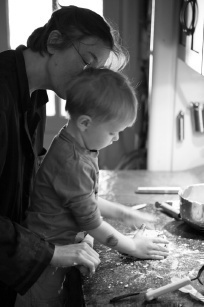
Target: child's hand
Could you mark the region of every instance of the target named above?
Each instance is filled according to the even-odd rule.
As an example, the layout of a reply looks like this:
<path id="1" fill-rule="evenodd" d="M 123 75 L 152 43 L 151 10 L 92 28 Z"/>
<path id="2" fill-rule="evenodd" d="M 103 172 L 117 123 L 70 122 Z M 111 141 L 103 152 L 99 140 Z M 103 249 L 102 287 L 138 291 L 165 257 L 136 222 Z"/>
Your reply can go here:
<path id="1" fill-rule="evenodd" d="M 156 218 L 154 215 L 144 212 L 139 212 L 138 210 L 134 210 L 130 208 L 126 207 L 125 206 L 122 218 L 122 222 L 126 225 L 131 227 L 135 229 L 135 225 L 138 229 L 142 224 L 145 224 L 147 229 L 153 229 L 155 228 L 154 225 L 156 222 Z"/>
<path id="2" fill-rule="evenodd" d="M 130 255 L 141 259 L 154 259 L 159 260 L 163 259 L 168 256 L 169 252 L 167 248 L 159 244 L 165 244 L 165 245 L 169 243 L 168 240 L 156 237 L 149 237 L 142 236 L 138 234 L 132 240 L 134 241 L 135 251 Z"/>

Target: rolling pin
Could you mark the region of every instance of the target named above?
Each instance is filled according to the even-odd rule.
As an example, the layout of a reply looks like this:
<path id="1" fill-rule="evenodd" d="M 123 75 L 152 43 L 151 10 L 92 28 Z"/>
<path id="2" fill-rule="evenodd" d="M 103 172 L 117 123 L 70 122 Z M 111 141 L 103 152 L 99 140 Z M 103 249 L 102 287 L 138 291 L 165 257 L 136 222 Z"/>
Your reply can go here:
<path id="1" fill-rule="evenodd" d="M 152 300 L 163 294 L 165 294 L 169 292 L 177 290 L 191 283 L 191 279 L 189 277 L 185 277 L 185 278 L 161 287 L 157 289 L 149 289 L 145 294 L 145 299 L 148 301 Z"/>
<path id="2" fill-rule="evenodd" d="M 157 208 L 161 208 L 167 213 L 176 219 L 179 219 L 180 221 L 181 217 L 179 210 L 172 207 L 172 206 L 165 202 L 155 202 L 156 209 Z"/>

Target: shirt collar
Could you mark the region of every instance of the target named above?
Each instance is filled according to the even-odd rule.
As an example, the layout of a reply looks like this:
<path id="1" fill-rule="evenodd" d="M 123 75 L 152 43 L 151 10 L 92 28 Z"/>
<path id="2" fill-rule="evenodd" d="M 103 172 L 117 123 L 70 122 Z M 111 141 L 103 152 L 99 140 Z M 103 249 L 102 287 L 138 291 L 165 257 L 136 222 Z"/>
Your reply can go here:
<path id="1" fill-rule="evenodd" d="M 71 142 L 74 146 L 76 148 L 82 153 L 86 155 L 88 155 L 94 158 L 97 158 L 99 154 L 99 151 L 97 150 L 89 150 L 81 146 L 73 136 L 66 131 L 66 124 L 60 131 L 58 135 L 60 135 L 58 136 L 68 142 L 71 141 Z"/>

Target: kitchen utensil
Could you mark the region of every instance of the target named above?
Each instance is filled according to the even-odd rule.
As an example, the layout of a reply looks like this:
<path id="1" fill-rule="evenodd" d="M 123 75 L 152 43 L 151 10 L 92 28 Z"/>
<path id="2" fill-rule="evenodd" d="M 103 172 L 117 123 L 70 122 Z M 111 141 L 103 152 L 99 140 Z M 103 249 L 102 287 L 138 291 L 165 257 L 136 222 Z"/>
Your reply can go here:
<path id="1" fill-rule="evenodd" d="M 189 277 L 186 277 L 182 279 L 173 283 L 166 285 L 157 289 L 148 289 L 145 291 L 130 293 L 118 296 L 110 300 L 110 303 L 113 303 L 122 299 L 136 295 L 143 294 L 144 294 L 144 300 L 149 301 L 154 299 L 163 294 L 168 293 L 172 291 L 178 290 L 180 288 L 188 284 L 190 284 L 191 281 Z"/>
<path id="2" fill-rule="evenodd" d="M 185 141 L 184 140 L 184 132 L 185 128 L 184 123 L 184 112 L 182 111 L 180 111 L 177 117 L 177 130 L 178 140 L 181 142 Z"/>
<path id="3" fill-rule="evenodd" d="M 202 302 L 204 302 L 204 296 L 199 292 L 190 284 L 188 284 L 183 287 L 178 289 L 181 292 L 189 294 L 192 298 L 198 300 Z M 172 277 L 171 280 L 173 282 L 177 280 L 179 280 L 179 278 L 177 277 Z"/>
<path id="4" fill-rule="evenodd" d="M 195 102 L 193 102 L 192 105 L 193 114 L 194 126 L 195 132 L 198 132 L 203 133 L 204 131 L 204 127 L 203 116 L 204 108 L 203 103 Z"/>
<path id="5" fill-rule="evenodd" d="M 155 203 L 156 208 L 161 208 L 167 213 L 173 217 L 178 220 L 183 220 L 192 227 L 197 230 L 204 232 L 204 192 L 203 194 L 204 188 L 204 184 L 195 184 L 182 189 L 181 188 L 178 194 L 179 196 L 179 201 L 156 202 Z M 179 204 L 179 206 L 174 206 L 174 204 Z"/>
<path id="6" fill-rule="evenodd" d="M 169 202 L 171 201 L 167 202 L 155 202 L 155 206 L 156 208 L 160 208 L 167 213 L 176 219 L 179 220 L 181 219 L 180 210 L 177 208 L 175 208 L 172 206 L 173 202 Z"/>
<path id="7" fill-rule="evenodd" d="M 110 300 L 110 303 L 113 303 L 122 299 L 136 295 L 142 294 L 143 292 L 145 300 L 150 301 L 156 298 L 161 295 L 177 290 L 187 285 L 191 284 L 192 281 L 198 280 L 201 285 L 203 285 L 204 283 L 204 266 L 202 266 L 199 270 L 197 276 L 193 278 L 191 278 L 188 276 L 184 278 L 171 283 L 161 287 L 157 289 L 150 289 L 145 291 L 130 293 L 118 296 Z"/>
<path id="8" fill-rule="evenodd" d="M 193 278 L 191 278 L 191 282 L 192 281 L 198 280 L 201 285 L 203 285 L 204 283 L 204 273 L 203 275 L 204 269 L 204 264 L 199 270 L 197 276 Z"/>
<path id="9" fill-rule="evenodd" d="M 204 232 L 204 192 L 203 194 L 204 188 L 204 184 L 195 184 L 184 188 L 180 190 L 178 194 L 180 199 L 180 213 L 182 220 L 183 220 L 191 226 L 196 229 L 200 231 Z"/>
<path id="10" fill-rule="evenodd" d="M 178 194 L 178 193 L 180 189 L 179 187 L 138 187 L 135 193 L 140 194 Z"/>

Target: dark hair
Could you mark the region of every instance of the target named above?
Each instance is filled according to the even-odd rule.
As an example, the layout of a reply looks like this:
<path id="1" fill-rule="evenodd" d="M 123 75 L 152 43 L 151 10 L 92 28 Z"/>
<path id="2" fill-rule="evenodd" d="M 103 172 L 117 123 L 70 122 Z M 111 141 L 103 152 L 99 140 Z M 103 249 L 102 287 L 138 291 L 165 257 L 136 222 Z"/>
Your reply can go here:
<path id="1" fill-rule="evenodd" d="M 67 99 L 65 108 L 68 112 L 71 119 L 75 119 L 81 115 L 89 115 L 91 118 L 100 122 L 104 121 L 115 120 L 122 122 L 130 126 L 135 122 L 137 114 L 137 107 L 138 105 L 136 95 L 134 89 L 130 83 L 129 79 L 121 73 L 106 69 L 89 68 L 89 69 L 83 71 L 74 79 L 69 83 L 67 90 Z"/>
<path id="2" fill-rule="evenodd" d="M 122 46 L 120 37 L 118 31 L 114 30 L 106 20 L 98 14 L 91 10 L 70 5 L 72 6 L 64 6 L 53 12 L 48 22 L 42 27 L 36 29 L 29 37 L 27 41 L 27 47 L 36 52 L 40 52 L 43 56 L 43 53 L 48 53 L 47 48 L 47 43 L 49 35 L 53 30 L 58 30 L 61 34 L 60 39 L 49 45 L 55 48 L 55 49 L 62 50 L 71 45 L 71 42 L 78 41 L 84 38 L 91 37 L 95 37 L 100 38 L 111 51 L 110 56 L 107 62 L 108 67 L 117 70 L 123 69 L 129 60 L 129 55 L 127 50 Z"/>

